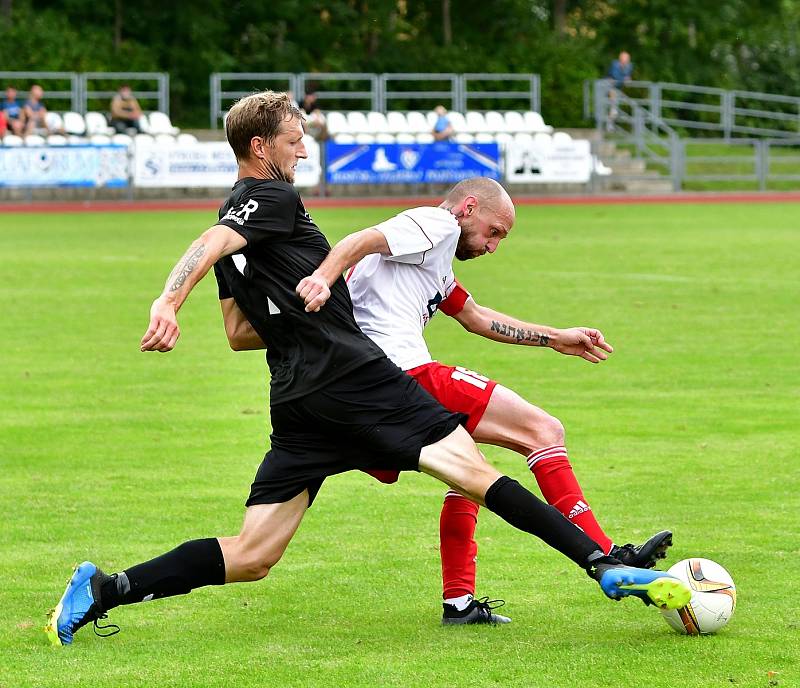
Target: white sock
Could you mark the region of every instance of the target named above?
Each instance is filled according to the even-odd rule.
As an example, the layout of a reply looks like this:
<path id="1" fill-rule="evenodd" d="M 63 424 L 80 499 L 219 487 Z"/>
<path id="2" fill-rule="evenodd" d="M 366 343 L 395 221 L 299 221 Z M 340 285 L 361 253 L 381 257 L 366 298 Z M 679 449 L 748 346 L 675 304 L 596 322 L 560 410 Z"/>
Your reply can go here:
<path id="1" fill-rule="evenodd" d="M 454 598 L 448 598 L 444 599 L 444 603 L 454 606 L 458 611 L 464 611 L 469 605 L 473 599 L 473 594 L 467 594 L 462 596 Z"/>

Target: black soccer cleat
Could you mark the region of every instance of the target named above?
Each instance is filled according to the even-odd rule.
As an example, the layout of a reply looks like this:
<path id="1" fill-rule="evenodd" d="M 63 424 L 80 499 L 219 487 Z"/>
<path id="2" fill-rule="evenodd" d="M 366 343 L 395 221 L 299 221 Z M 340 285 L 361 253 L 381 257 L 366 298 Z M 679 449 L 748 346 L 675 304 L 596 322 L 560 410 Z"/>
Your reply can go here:
<path id="1" fill-rule="evenodd" d="M 614 545 L 609 553 L 610 556 L 629 566 L 643 568 L 653 568 L 659 560 L 666 558 L 667 549 L 673 544 L 672 531 L 665 530 L 657 533 L 641 545 L 635 546 L 631 543 L 620 546 Z"/>
<path id="2" fill-rule="evenodd" d="M 497 614 L 493 610 L 504 605 L 505 600 L 489 600 L 488 596 L 479 599 L 473 599 L 464 611 L 460 611 L 453 605 L 443 603 L 442 625 L 461 625 L 484 624 L 494 625 L 511 623 L 511 618 Z"/>

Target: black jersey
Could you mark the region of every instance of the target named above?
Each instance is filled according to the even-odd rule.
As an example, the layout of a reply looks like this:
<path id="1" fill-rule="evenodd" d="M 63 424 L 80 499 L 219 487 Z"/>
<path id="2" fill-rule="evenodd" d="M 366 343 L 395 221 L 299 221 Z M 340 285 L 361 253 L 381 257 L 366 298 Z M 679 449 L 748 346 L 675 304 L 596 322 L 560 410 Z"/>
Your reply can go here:
<path id="1" fill-rule="evenodd" d="M 305 313 L 305 305 L 294 289 L 300 281 L 313 273 L 330 251 L 329 243 L 307 213 L 297 192 L 291 184 L 282 181 L 245 178 L 236 182 L 229 197 L 220 210 L 218 223 L 236 231 L 247 240 L 247 246 L 238 253 L 221 259 L 214 265 L 221 297 L 230 294 L 267 346 L 266 358 L 271 372 L 271 404 L 285 402 L 311 393 L 369 361 L 386 356 L 382 350 L 361 332 L 355 320 L 349 291 L 342 277 L 331 284 L 331 297 L 319 312 Z"/>

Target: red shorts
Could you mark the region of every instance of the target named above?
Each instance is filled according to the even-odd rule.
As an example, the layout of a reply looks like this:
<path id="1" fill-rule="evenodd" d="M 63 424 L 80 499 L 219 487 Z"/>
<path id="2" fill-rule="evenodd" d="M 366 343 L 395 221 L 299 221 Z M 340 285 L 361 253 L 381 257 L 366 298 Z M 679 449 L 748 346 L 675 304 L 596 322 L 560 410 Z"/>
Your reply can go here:
<path id="1" fill-rule="evenodd" d="M 449 411 L 468 415 L 466 430 L 471 434 L 475 430 L 487 407 L 496 382 L 475 372 L 459 366 L 447 366 L 434 361 L 406 371 L 411 376 Z M 397 482 L 399 471 L 387 470 L 368 471 L 370 475 L 385 483 Z"/>

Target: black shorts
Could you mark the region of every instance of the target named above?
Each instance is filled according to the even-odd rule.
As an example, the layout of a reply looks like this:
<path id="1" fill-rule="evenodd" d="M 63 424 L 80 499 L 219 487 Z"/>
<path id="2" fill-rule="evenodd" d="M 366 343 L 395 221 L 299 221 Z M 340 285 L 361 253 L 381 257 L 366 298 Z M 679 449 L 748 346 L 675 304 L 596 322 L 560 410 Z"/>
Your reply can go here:
<path id="1" fill-rule="evenodd" d="M 323 389 L 298 399 L 273 405 L 271 409 L 272 428 L 271 446 L 258 470 L 246 505 L 286 502 L 307 489 L 312 502 L 326 476 L 356 469 L 418 470 L 421 449 L 446 437 L 460 424 L 466 424 L 467 416 L 449 412 L 412 378 L 386 358 L 371 361 L 333 382 Z"/>

